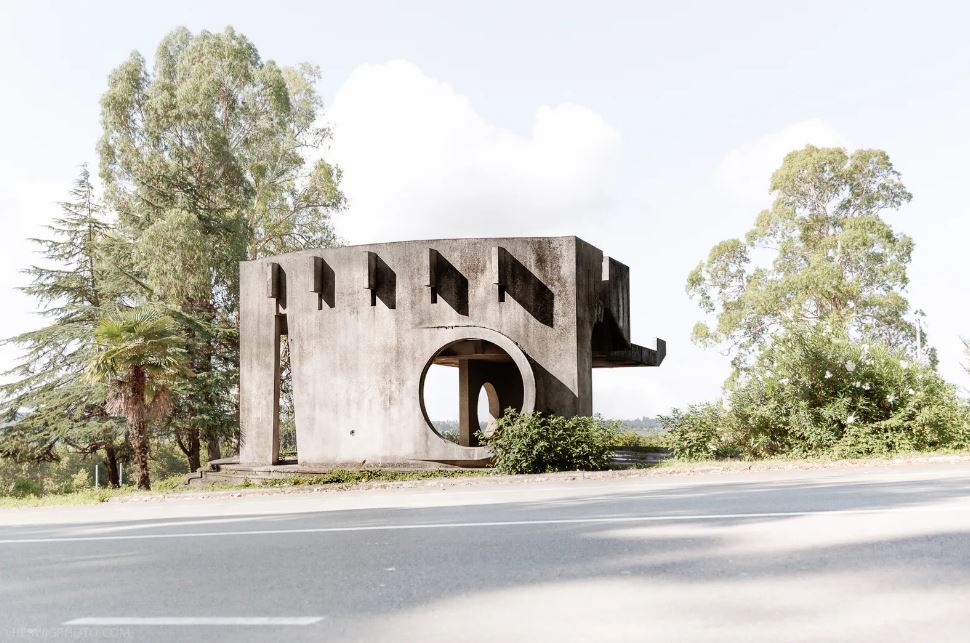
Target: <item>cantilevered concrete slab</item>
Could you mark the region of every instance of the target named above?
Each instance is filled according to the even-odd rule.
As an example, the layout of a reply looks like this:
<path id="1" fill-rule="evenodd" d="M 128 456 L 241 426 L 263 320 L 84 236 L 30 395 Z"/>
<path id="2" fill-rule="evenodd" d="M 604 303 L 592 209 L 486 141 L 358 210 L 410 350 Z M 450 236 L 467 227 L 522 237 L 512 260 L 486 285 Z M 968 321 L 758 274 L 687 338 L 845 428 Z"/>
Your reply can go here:
<path id="1" fill-rule="evenodd" d="M 278 463 L 279 347 L 281 334 L 289 336 L 298 456 L 301 464 L 402 462 L 420 460 L 467 464 L 485 461 L 489 453 L 477 444 L 477 399 L 484 388 L 492 416 L 509 406 L 570 416 L 592 414 L 592 367 L 660 366 L 666 351 L 662 339 L 651 349 L 630 343 L 629 268 L 576 237 L 409 241 L 304 251 L 241 263 L 240 463 L 262 465 Z M 443 439 L 433 428 L 423 405 L 423 383 L 430 365 L 437 363 L 459 368 L 460 444 Z"/>

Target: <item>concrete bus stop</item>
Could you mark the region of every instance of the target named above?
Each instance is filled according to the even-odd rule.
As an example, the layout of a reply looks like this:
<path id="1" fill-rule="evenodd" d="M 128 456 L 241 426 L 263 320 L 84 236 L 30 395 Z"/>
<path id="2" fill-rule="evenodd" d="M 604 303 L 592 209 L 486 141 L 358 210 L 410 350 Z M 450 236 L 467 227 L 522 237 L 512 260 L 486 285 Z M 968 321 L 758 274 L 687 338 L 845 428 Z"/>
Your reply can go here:
<path id="1" fill-rule="evenodd" d="M 489 454 L 477 441 L 479 395 L 484 388 L 492 418 L 508 407 L 570 416 L 592 414 L 592 368 L 660 366 L 667 348 L 659 338 L 652 349 L 633 344 L 630 337 L 630 279 L 628 267 L 580 239 L 571 237 L 458 239 L 398 242 L 301 251 L 240 264 L 240 465 L 271 466 L 279 462 L 280 337 L 289 339 L 298 459 L 300 466 L 366 462 L 373 465 L 421 461 L 470 466 L 487 462 Z M 432 363 L 459 369 L 459 443 L 439 436 L 428 417 L 424 401 L 424 381 Z"/>

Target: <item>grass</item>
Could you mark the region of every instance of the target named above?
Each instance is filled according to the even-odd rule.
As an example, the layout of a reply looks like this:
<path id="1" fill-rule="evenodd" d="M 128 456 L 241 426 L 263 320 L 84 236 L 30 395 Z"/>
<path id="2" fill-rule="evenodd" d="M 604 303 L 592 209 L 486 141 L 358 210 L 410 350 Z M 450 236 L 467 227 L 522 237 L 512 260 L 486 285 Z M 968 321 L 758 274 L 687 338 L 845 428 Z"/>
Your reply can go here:
<path id="1" fill-rule="evenodd" d="M 836 458 L 829 455 L 807 456 L 782 455 L 764 458 L 752 459 L 735 458 L 692 460 L 670 458 L 650 467 L 678 469 L 699 469 L 712 467 L 730 470 L 745 470 L 753 468 L 762 468 L 766 469 L 793 466 L 802 466 L 809 467 L 821 465 L 828 465 L 832 466 L 881 462 L 905 461 L 912 459 L 921 459 L 951 456 L 970 456 L 970 449 L 942 449 L 933 451 L 898 452 L 890 455 L 873 455 L 868 457 L 846 458 Z"/>
<path id="2" fill-rule="evenodd" d="M 149 497 L 201 492 L 266 487 L 270 488 L 312 486 L 350 486 L 372 482 L 393 482 L 465 477 L 477 477 L 492 475 L 492 470 L 431 470 L 401 471 L 370 469 L 355 470 L 335 469 L 324 474 L 295 476 L 233 485 L 186 485 L 182 475 L 171 476 L 154 482 L 151 491 L 142 491 L 133 486 L 124 486 L 118 489 L 105 488 L 80 490 L 70 493 L 50 493 L 20 497 L 10 496 L 0 496 L 0 509 L 65 505 L 94 504 L 102 503 L 116 497 L 133 496 Z"/>
<path id="3" fill-rule="evenodd" d="M 335 469 L 324 474 L 295 476 L 262 481 L 259 486 L 272 487 L 306 486 L 339 484 L 343 485 L 373 482 L 384 482 L 407 481 L 449 478 L 484 476 L 494 474 L 490 469 L 472 470 L 456 469 L 434 470 L 401 471 L 374 469 L 348 470 L 343 469 Z"/>
<path id="4" fill-rule="evenodd" d="M 125 486 L 119 489 L 87 489 L 70 493 L 53 493 L 20 497 L 0 496 L 0 509 L 101 503 L 117 497 L 161 497 L 186 493 L 243 489 L 315 486 L 329 486 L 348 487 L 371 482 L 392 482 L 487 476 L 496 474 L 491 469 L 467 470 L 455 469 L 403 471 L 372 469 L 351 470 L 335 469 L 324 474 L 295 476 L 234 485 L 185 485 L 182 474 L 158 480 L 153 485 L 152 491 L 141 491 L 132 486 Z M 840 460 L 827 457 L 779 457 L 751 460 L 731 459 L 690 461 L 671 458 L 642 468 L 690 471 L 714 468 L 722 471 L 763 470 L 796 467 L 812 468 L 821 465 L 833 466 L 952 456 L 969 456 L 970 450 L 950 449 L 931 452 L 898 453 L 892 456 L 849 459 Z"/>

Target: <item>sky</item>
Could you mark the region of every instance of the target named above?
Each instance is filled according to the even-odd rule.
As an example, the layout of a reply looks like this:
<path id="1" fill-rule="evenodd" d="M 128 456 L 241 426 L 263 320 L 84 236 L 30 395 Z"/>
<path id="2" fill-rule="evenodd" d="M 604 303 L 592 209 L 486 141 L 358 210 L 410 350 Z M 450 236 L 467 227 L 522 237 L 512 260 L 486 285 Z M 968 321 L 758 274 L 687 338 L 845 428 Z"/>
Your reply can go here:
<path id="1" fill-rule="evenodd" d="M 25 282 L 19 271 L 35 259 L 26 238 L 40 234 L 84 162 L 97 169 L 95 145 L 100 133 L 98 101 L 110 71 L 136 49 L 150 58 L 161 37 L 177 26 L 220 32 L 228 24 L 252 39 L 263 57 L 285 66 L 311 61 L 324 73 L 318 87 L 335 137 L 326 155 L 342 167 L 350 208 L 337 219 L 337 232 L 349 243 L 466 236 L 577 235 L 631 267 L 632 341 L 649 346 L 657 336 L 668 340 L 668 358 L 658 369 L 610 369 L 594 372 L 594 410 L 610 417 L 650 416 L 716 397 L 728 372 L 728 356 L 690 343 L 690 329 L 702 314 L 684 292 L 687 274 L 719 240 L 743 235 L 770 200 L 767 181 L 786 153 L 806 144 L 885 148 L 915 199 L 886 220 L 916 241 L 907 294 L 914 308 L 924 309 L 930 341 L 939 351 L 941 372 L 966 393 L 970 386 L 960 338 L 970 336 L 967 178 L 970 173 L 970 45 L 965 37 L 970 11 L 963 3 L 905 2 L 500 2 L 235 2 L 5 2 L 0 5 L 0 256 L 0 336 L 10 336 L 38 325 L 33 303 L 15 289 Z M 0 366 L 9 366 L 16 355 L 10 346 L 0 349 Z"/>

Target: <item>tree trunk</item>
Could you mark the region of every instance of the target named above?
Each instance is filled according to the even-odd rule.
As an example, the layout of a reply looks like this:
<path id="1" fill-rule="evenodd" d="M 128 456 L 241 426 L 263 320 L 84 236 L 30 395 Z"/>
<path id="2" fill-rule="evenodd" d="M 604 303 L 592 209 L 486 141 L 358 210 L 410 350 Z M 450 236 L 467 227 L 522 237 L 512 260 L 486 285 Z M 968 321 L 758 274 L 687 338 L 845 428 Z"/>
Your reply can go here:
<path id="1" fill-rule="evenodd" d="M 190 334 L 189 343 L 191 347 L 190 356 L 190 367 L 197 377 L 207 375 L 212 369 L 211 359 L 212 349 L 209 339 L 197 336 L 195 331 L 187 329 Z M 184 451 L 188 461 L 189 470 L 193 472 L 198 470 L 201 466 L 201 437 L 203 430 L 190 419 L 186 431 L 188 435 Z M 191 316 L 204 318 L 208 323 L 214 315 L 214 307 L 209 299 L 193 299 L 184 301 L 180 305 L 181 310 Z M 211 400 L 194 398 L 191 402 L 211 408 Z"/>
<path id="2" fill-rule="evenodd" d="M 207 458 L 209 462 L 220 459 L 221 457 L 221 447 L 219 437 L 211 433 L 207 434 Z"/>
<path id="3" fill-rule="evenodd" d="M 132 368 L 131 396 L 128 420 L 132 430 L 133 456 L 137 471 L 137 485 L 139 489 L 150 490 L 149 465 L 149 447 L 145 415 L 145 371 L 139 366 Z"/>
<path id="4" fill-rule="evenodd" d="M 188 433 L 187 456 L 189 468 L 189 472 L 194 472 L 201 468 L 200 449 L 200 432 L 198 428 L 194 427 L 190 427 L 187 432 Z"/>
<path id="5" fill-rule="evenodd" d="M 118 488 L 120 485 L 119 479 L 118 462 L 116 450 L 113 444 L 107 443 L 104 447 L 105 454 L 104 461 L 107 471 L 107 477 L 110 488 Z"/>

